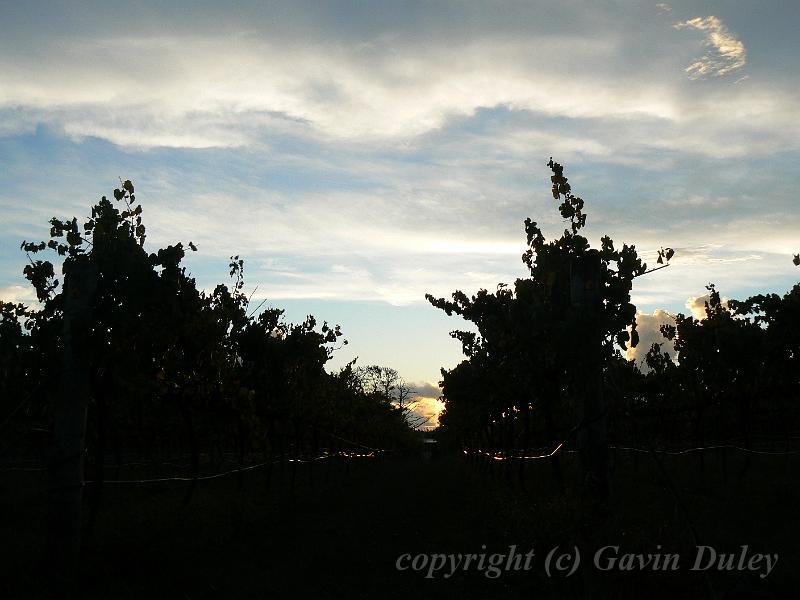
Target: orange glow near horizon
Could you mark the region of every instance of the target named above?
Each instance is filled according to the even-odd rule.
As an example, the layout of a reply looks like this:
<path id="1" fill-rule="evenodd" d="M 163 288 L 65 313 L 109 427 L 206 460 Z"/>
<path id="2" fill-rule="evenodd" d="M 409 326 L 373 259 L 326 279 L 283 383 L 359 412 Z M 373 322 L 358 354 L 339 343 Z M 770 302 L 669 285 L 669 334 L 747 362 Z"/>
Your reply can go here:
<path id="1" fill-rule="evenodd" d="M 415 399 L 413 412 L 421 416 L 430 417 L 430 420 L 421 427 L 424 429 L 432 429 L 438 427 L 439 423 L 439 416 L 444 408 L 444 403 L 435 397 L 424 396 L 420 396 Z"/>

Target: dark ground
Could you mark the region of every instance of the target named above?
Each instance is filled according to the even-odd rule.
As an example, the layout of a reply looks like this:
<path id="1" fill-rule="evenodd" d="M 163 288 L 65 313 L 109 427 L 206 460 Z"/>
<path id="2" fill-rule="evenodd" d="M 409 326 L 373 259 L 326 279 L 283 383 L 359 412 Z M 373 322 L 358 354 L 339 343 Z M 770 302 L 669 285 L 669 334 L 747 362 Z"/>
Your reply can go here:
<path id="1" fill-rule="evenodd" d="M 676 477 L 676 473 L 694 473 L 695 462 L 678 458 L 667 465 L 686 510 L 682 511 L 652 464 L 617 463 L 614 511 L 601 522 L 581 522 L 573 493 L 555 495 L 548 464 L 529 465 L 525 492 L 519 488 L 516 469 L 508 474 L 483 472 L 459 455 L 425 461 L 412 458 L 357 459 L 317 464 L 312 487 L 306 465 L 299 467 L 293 493 L 287 467 L 282 485 L 275 470 L 270 491 L 266 491 L 264 471 L 248 471 L 242 492 L 237 491 L 236 476 L 199 483 L 188 507 L 181 505 L 186 484 L 106 485 L 101 513 L 83 558 L 82 581 L 85 599 L 344 598 L 350 600 L 362 598 L 796 598 L 800 597 L 796 465 L 771 457 L 754 461 L 744 480 L 738 481 L 734 468 L 724 486 L 712 460 L 707 461 L 705 490 L 700 488 L 696 476 Z M 0 480 L 0 529 L 3 557 L 2 598 L 41 598 L 46 568 L 38 561 L 44 534 L 44 478 L 39 472 L 5 472 Z M 513 543 L 521 554 L 533 549 L 536 555 L 528 572 L 508 572 L 493 580 L 476 570 L 426 579 L 425 572 L 398 571 L 394 565 L 401 554 L 506 552 Z M 736 552 L 746 543 L 752 552 L 779 553 L 777 568 L 764 580 L 754 573 L 728 572 L 689 573 L 695 546 L 687 521 L 695 527 L 700 543 Z M 681 554 L 681 571 L 666 573 L 639 571 L 600 573 L 590 562 L 598 547 L 618 544 L 623 552 L 670 552 Z M 556 544 L 571 548 L 576 543 L 582 551 L 582 565 L 572 577 L 546 577 L 543 559 Z"/>

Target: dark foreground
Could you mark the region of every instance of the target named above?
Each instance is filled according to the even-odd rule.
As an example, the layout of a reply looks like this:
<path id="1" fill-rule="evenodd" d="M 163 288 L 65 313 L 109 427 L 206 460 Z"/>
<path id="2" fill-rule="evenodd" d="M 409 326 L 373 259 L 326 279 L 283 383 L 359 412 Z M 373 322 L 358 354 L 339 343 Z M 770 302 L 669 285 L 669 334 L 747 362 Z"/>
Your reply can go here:
<path id="1" fill-rule="evenodd" d="M 516 472 L 486 471 L 455 455 L 426 461 L 408 458 L 362 459 L 316 466 L 312 479 L 306 467 L 298 468 L 293 492 L 290 469 L 272 474 L 271 490 L 266 490 L 264 472 L 249 471 L 239 492 L 235 476 L 200 483 L 187 506 L 183 505 L 186 484 L 106 485 L 101 511 L 83 557 L 82 582 L 84 599 L 172 598 L 193 600 L 233 598 L 641 598 L 797 598 L 799 566 L 796 465 L 772 462 L 752 465 L 744 481 L 718 482 L 710 460 L 703 489 L 690 477 L 675 477 L 680 503 L 653 469 L 620 462 L 616 475 L 614 512 L 596 520 L 581 519 L 573 493 L 554 494 L 546 465 L 530 467 L 522 490 Z M 2 598 L 44 598 L 46 567 L 39 560 L 44 521 L 43 475 L 22 471 L 4 473 L 0 485 L 2 555 Z M 475 566 L 445 578 L 449 566 L 427 578 L 428 568 L 397 570 L 400 555 L 508 553 L 513 544 L 518 555 L 534 551 L 528 570 L 508 571 L 493 579 Z M 690 571 L 696 552 L 692 526 L 701 544 L 741 555 L 741 545 L 748 545 L 748 558 L 755 553 L 778 553 L 779 561 L 767 578 L 758 577 L 764 570 Z M 665 572 L 640 567 L 602 572 L 592 564 L 594 552 L 606 545 L 620 546 L 620 553 L 679 553 L 679 569 Z M 570 577 L 555 572 L 555 557 L 578 546 L 582 563 Z M 673 473 L 689 471 L 693 463 L 669 465 Z M 546 556 L 558 545 L 550 567 L 552 578 L 545 571 Z M 400 565 L 411 565 L 409 556 Z"/>

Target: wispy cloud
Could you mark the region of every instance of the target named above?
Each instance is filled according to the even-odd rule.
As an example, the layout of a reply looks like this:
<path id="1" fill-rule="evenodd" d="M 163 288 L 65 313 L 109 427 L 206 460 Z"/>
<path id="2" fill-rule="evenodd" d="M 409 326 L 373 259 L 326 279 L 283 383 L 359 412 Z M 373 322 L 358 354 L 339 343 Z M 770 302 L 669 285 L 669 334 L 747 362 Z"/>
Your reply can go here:
<path id="1" fill-rule="evenodd" d="M 673 26 L 677 29 L 695 29 L 705 33 L 704 45 L 709 48 L 708 52 L 685 69 L 690 79 L 696 80 L 705 78 L 709 76 L 717 77 L 727 75 L 744 67 L 747 63 L 747 57 L 745 45 L 730 32 L 720 19 L 714 16 L 698 17 L 677 23 Z"/>
<path id="2" fill-rule="evenodd" d="M 783 132 L 796 103 L 795 89 L 789 82 L 735 94 L 682 89 L 668 74 L 680 67 L 682 42 L 657 19 L 622 9 L 609 16 L 592 9 L 516 7 L 501 24 L 480 7 L 461 4 L 432 12 L 430 20 L 443 26 L 438 35 L 426 37 L 414 31 L 419 15 L 399 11 L 394 22 L 347 33 L 320 17 L 305 15 L 302 27 L 282 12 L 231 15 L 220 33 L 202 21 L 191 34 L 183 24 L 137 24 L 129 33 L 69 35 L 54 25 L 9 33 L 0 45 L 0 132 L 28 131 L 36 123 L 48 123 L 77 140 L 93 135 L 129 147 L 221 148 L 252 147 L 290 134 L 321 142 L 376 142 L 413 143 L 418 137 L 447 127 L 454 120 L 472 117 L 483 108 L 502 108 L 554 118 L 608 120 L 652 119 L 633 141 L 638 146 L 730 153 L 746 146 L 724 138 L 732 115 L 747 116 L 747 140 L 768 139 Z M 747 60 L 744 46 L 716 16 L 694 18 L 674 25 L 703 32 L 710 51 L 689 68 L 690 76 L 722 75 L 741 68 Z M 591 154 L 613 154 L 609 137 L 572 136 L 573 146 Z M 471 8 L 475 18 L 464 33 L 447 26 Z M 528 143 L 524 135 L 516 144 Z"/>

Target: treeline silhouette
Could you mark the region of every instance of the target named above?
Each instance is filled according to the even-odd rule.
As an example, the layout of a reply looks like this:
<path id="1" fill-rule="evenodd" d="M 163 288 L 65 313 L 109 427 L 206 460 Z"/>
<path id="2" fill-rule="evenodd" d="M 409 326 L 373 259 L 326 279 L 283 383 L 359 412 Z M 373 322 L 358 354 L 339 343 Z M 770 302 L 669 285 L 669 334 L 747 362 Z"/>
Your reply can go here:
<path id="1" fill-rule="evenodd" d="M 64 395 L 80 384 L 72 366 L 65 365 L 65 305 L 69 291 L 58 281 L 52 261 L 36 259 L 37 253 L 52 252 L 62 260 L 64 274 L 82 268 L 93 281 L 77 371 L 88 374 L 86 444 L 87 478 L 102 484 L 108 464 L 117 465 L 113 478 L 118 480 L 122 466 L 132 461 L 157 462 L 180 456 L 187 457 L 189 480 L 200 478 L 202 463 L 222 464 L 232 461 L 240 469 L 256 460 L 287 459 L 296 462 L 335 455 L 373 455 L 375 450 L 397 450 L 419 443 L 412 426 L 421 424 L 410 414 L 412 392 L 393 368 L 375 366 L 357 367 L 354 361 L 332 374 L 324 368 L 336 349 L 347 343 L 338 325 L 320 324 L 310 314 L 303 323 L 287 323 L 280 308 L 254 306 L 245 290 L 243 258 L 230 258 L 231 284 L 219 284 L 210 292 L 201 291 L 182 263 L 186 252 L 198 250 L 192 242 L 174 244 L 150 254 L 145 249 L 146 230 L 132 182 L 126 180 L 110 201 L 106 196 L 91 208 L 91 217 L 84 221 L 52 219 L 49 240 L 21 244 L 29 260 L 23 272 L 35 289 L 41 307 L 28 307 L 20 303 L 0 302 L 0 406 L 4 457 L 33 457 L 45 463 L 52 439 L 56 408 Z"/>
<path id="2" fill-rule="evenodd" d="M 636 279 L 669 267 L 675 250 L 661 247 L 655 267 L 648 267 L 632 244 L 619 247 L 606 235 L 595 249 L 584 235 L 586 203 L 573 193 L 562 166 L 550 159 L 552 194 L 568 227 L 558 239 L 547 241 L 536 221 L 525 220 L 527 248 L 522 257 L 531 275 L 470 296 L 458 290 L 448 299 L 425 296 L 433 306 L 471 322 L 478 331 L 454 331 L 466 358 L 442 374 L 443 411 L 436 446 L 466 454 L 478 473 L 452 455 L 439 462 L 383 461 L 361 493 L 379 482 L 370 499 L 344 492 L 326 518 L 357 511 L 371 517 L 360 539 L 382 524 L 383 537 L 371 541 L 388 546 L 387 569 L 420 538 L 416 523 L 425 521 L 431 506 L 439 509 L 430 531 L 442 542 L 465 523 L 461 541 L 482 542 L 485 533 L 536 533 L 537 543 L 608 542 L 603 535 L 630 532 L 629 542 L 642 544 L 651 533 L 666 543 L 680 542 L 684 523 L 699 542 L 687 501 L 702 506 L 701 518 L 718 515 L 704 533 L 713 540 L 759 495 L 737 486 L 738 504 L 701 494 L 686 475 L 690 469 L 702 486 L 711 463 L 715 480 L 758 481 L 764 493 L 784 492 L 764 520 L 779 526 L 795 499 L 789 456 L 797 453 L 800 422 L 800 284 L 783 296 L 768 294 L 724 302 L 714 285 L 709 285 L 704 319 L 678 315 L 661 329 L 666 341 L 652 346 L 638 364 L 623 354 L 640 343 L 631 293 Z M 301 323 L 287 323 L 282 310 L 254 303 L 245 289 L 243 258 L 230 257 L 230 284 L 219 284 L 210 292 L 199 289 L 183 263 L 187 251 L 198 251 L 193 242 L 173 244 L 152 253 L 145 250 L 146 230 L 132 182 L 124 181 L 111 200 L 103 196 L 84 221 L 51 219 L 49 240 L 21 244 L 29 259 L 23 273 L 36 291 L 39 306 L 0 302 L 0 470 L 43 472 L 41 480 L 18 473 L 8 479 L 17 505 L 21 484 L 47 490 L 48 577 L 55 597 L 75 597 L 79 557 L 94 526 L 96 538 L 127 522 L 140 501 L 149 507 L 148 527 L 179 537 L 162 508 L 168 504 L 196 509 L 200 524 L 215 519 L 209 505 L 230 507 L 236 537 L 263 516 L 261 509 L 248 513 L 243 499 L 255 486 L 244 484 L 258 468 L 258 497 L 288 499 L 272 517 L 276 523 L 291 512 L 300 467 L 315 500 L 328 501 L 314 486 L 315 464 L 342 465 L 342 471 L 388 452 L 421 454 L 420 418 L 413 413 L 414 390 L 389 366 L 348 364 L 334 373 L 324 367 L 345 341 L 340 328 L 309 316 Z M 550 533 L 523 525 L 503 486 L 485 485 L 487 471 L 525 489 L 525 506 L 549 527 Z M 297 510 L 310 524 L 302 543 L 316 548 L 330 529 L 316 528 L 312 514 Z M 482 525 L 508 509 L 509 524 L 491 532 Z M 644 527 L 654 512 L 669 514 L 674 502 L 681 515 Z M 607 518 L 612 503 L 633 515 L 625 522 Z M 271 544 L 274 559 L 296 532 L 291 526 L 281 542 Z M 195 501 L 201 483 L 209 480 L 208 505 Z M 104 483 L 109 497 L 117 502 L 102 520 Z M 206 565 L 238 561 L 225 557 L 220 556 L 209 551 Z M 645 477 L 639 478 L 640 456 L 653 458 Z M 50 252 L 66 277 L 59 282 L 54 263 L 38 256 Z M 308 575 L 295 565 L 289 579 L 301 581 Z M 113 583 L 117 577 L 92 570 L 92 577 Z M 769 467 L 754 469 L 756 456 L 767 456 Z M 383 491 L 393 489 L 407 504 L 397 504 Z M 340 567 L 363 547 L 339 555 Z M 395 526 L 409 509 L 400 539 Z M 227 531 L 227 516 L 213 531 Z M 263 494 L 277 487 L 292 494 Z M 664 468 L 664 457 L 682 461 Z M 39 514 L 43 498 L 27 514 Z M 385 571 L 364 574 L 380 580 Z"/>
<path id="3" fill-rule="evenodd" d="M 132 182 L 124 181 L 111 200 L 103 196 L 85 221 L 52 219 L 48 241 L 21 243 L 29 261 L 23 272 L 36 291 L 39 307 L 0 301 L 0 454 L 6 471 L 41 471 L 44 480 L 23 479 L 30 492 L 47 489 L 42 560 L 51 597 L 73 598 L 79 594 L 80 558 L 101 519 L 104 496 L 119 497 L 116 489 L 104 494 L 105 485 L 181 486 L 184 508 L 196 496 L 199 483 L 231 476 L 239 493 L 228 496 L 232 507 L 237 507 L 249 472 L 257 471 L 260 490 L 294 494 L 299 475 L 313 487 L 315 478 L 326 486 L 331 478 L 349 476 L 351 460 L 373 459 L 387 452 L 404 452 L 421 444 L 411 390 L 394 369 L 375 365 L 357 367 L 354 360 L 333 374 L 324 368 L 336 349 L 346 344 L 338 325 L 320 324 L 311 314 L 301 323 L 287 323 L 280 309 L 251 304 L 252 293 L 245 293 L 244 260 L 232 255 L 229 265 L 232 282 L 203 292 L 182 264 L 186 251 L 197 251 L 196 245 L 177 243 L 150 253 L 145 250 L 146 230 Z M 64 282 L 58 280 L 53 262 L 35 258 L 46 251 L 61 258 Z M 131 517 L 109 507 L 118 524 Z"/>
<path id="4" fill-rule="evenodd" d="M 499 465 L 510 478 L 515 460 L 522 485 L 529 458 L 550 461 L 556 486 L 564 488 L 563 455 L 578 451 L 584 489 L 601 502 L 606 499 L 613 456 L 626 451 L 637 453 L 658 451 L 694 454 L 702 478 L 707 452 L 715 451 L 727 479 L 727 453 L 745 453 L 738 476 L 745 476 L 753 453 L 791 452 L 800 415 L 800 284 L 783 297 L 771 293 L 725 304 L 714 286 L 709 284 L 705 318 L 698 319 L 678 313 L 672 324 L 661 327 L 665 342 L 651 346 L 642 365 L 626 359 L 621 351 L 637 346 L 636 309 L 630 298 L 635 279 L 668 266 L 675 252 L 670 248 L 659 249 L 656 268 L 647 269 L 633 245 L 618 249 L 607 235 L 596 249 L 580 233 L 586 222 L 583 200 L 573 194 L 561 165 L 551 160 L 553 198 L 561 201 L 559 211 L 569 225 L 560 238 L 547 242 L 535 221 L 525 220 L 528 249 L 523 256 L 531 277 L 517 279 L 511 287 L 500 283 L 492 294 L 485 289 L 470 297 L 457 290 L 450 300 L 426 296 L 432 305 L 473 324 L 478 332 L 454 331 L 451 335 L 462 343 L 465 360 L 451 370 L 442 369 L 445 409 L 440 418 L 440 437 L 489 467 Z M 674 342 L 677 361 L 664 348 Z"/>

